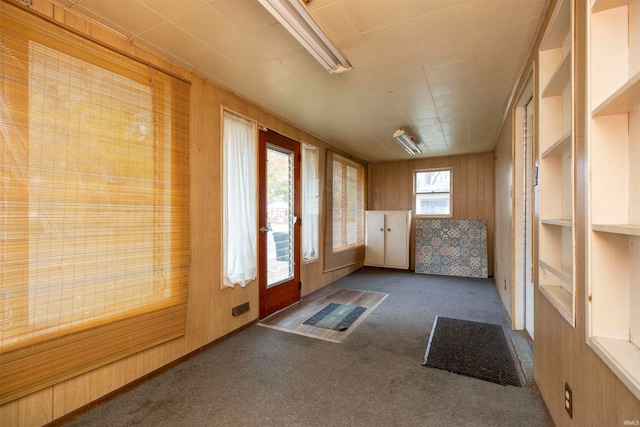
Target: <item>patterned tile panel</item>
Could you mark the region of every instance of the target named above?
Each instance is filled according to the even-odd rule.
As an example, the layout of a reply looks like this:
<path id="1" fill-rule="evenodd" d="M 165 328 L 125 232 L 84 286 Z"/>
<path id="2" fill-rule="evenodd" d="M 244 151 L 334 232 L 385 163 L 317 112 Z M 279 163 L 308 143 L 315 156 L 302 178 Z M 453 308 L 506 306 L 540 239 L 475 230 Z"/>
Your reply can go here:
<path id="1" fill-rule="evenodd" d="M 415 273 L 483 278 L 488 278 L 487 253 L 487 233 L 486 220 L 457 220 L 441 219 L 425 220 L 417 219 L 416 223 L 415 238 Z"/>

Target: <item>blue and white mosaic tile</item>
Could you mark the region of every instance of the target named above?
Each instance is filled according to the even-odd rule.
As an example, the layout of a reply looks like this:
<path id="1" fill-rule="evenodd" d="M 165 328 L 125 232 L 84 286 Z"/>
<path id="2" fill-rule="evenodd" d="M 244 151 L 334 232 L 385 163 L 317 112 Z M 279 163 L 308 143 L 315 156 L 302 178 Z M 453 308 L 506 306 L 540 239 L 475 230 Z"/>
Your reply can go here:
<path id="1" fill-rule="evenodd" d="M 487 243 L 487 233 L 486 220 L 425 220 L 417 219 L 416 223 L 415 238 L 415 272 L 419 273 L 482 278 L 488 278 Z"/>

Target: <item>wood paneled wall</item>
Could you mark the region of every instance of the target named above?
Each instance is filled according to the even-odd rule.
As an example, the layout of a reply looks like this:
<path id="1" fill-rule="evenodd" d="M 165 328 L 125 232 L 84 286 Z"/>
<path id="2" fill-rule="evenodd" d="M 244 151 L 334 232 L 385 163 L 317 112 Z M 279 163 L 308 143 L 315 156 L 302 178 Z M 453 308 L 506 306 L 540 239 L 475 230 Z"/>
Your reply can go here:
<path id="1" fill-rule="evenodd" d="M 587 314 L 586 309 L 587 234 L 586 227 L 588 213 L 587 188 L 588 181 L 585 106 L 586 32 L 585 2 L 576 1 L 574 10 L 575 38 L 575 78 L 574 87 L 578 88 L 574 101 L 577 114 L 573 131 L 575 140 L 575 156 L 574 163 L 576 171 L 575 225 L 576 231 L 574 277 L 576 305 L 576 326 L 572 327 L 536 288 L 534 307 L 535 338 L 534 345 L 534 375 L 536 383 L 556 426 L 618 426 L 635 424 L 640 421 L 640 402 L 592 350 L 586 343 Z M 513 180 L 513 175 L 524 171 L 514 169 L 513 160 L 512 120 L 507 120 L 503 126 L 499 143 L 495 150 L 496 158 L 496 189 L 505 184 L 499 180 Z M 522 220 L 511 216 L 511 203 L 496 203 L 496 229 L 502 231 L 496 233 L 495 247 L 511 247 L 512 228 Z M 535 63 L 535 56 L 543 33 L 557 0 L 551 0 L 547 14 L 534 44 L 530 58 L 518 86 L 526 85 L 527 73 Z M 569 383 L 573 393 L 573 418 L 564 409 L 564 384 Z M 500 264 L 500 277 L 511 277 L 512 265 Z"/>
<path id="2" fill-rule="evenodd" d="M 512 194 L 513 180 L 512 136 L 511 127 L 513 123 L 513 115 L 508 113 L 503 130 L 499 137 L 498 143 L 494 152 L 494 173 L 496 197 L 494 203 L 495 220 L 494 245 L 494 281 L 506 311 L 513 322 L 513 281 L 512 277 L 513 269 L 513 240 L 514 226 Z"/>
<path id="3" fill-rule="evenodd" d="M 493 274 L 493 199 L 494 195 L 493 164 L 493 153 L 475 154 L 406 160 L 393 162 L 369 164 L 369 186 L 368 209 L 373 210 L 413 210 L 413 175 L 415 170 L 451 167 L 453 180 L 452 199 L 453 219 L 483 219 L 487 221 L 487 231 L 488 235 L 487 244 L 489 276 Z M 413 269 L 415 259 L 413 230 L 412 226 L 410 263 Z M 412 221 L 415 223 L 415 215 Z"/>
<path id="4" fill-rule="evenodd" d="M 250 283 L 246 288 L 236 287 L 232 289 L 222 287 L 222 214 L 221 205 L 222 183 L 221 130 L 221 111 L 224 106 L 295 140 L 317 146 L 320 156 L 320 183 L 324 182 L 326 149 L 347 154 L 274 116 L 238 96 L 217 87 L 187 70 L 171 63 L 78 16 L 68 9 L 46 0 L 34 0 L 29 10 L 76 32 L 142 61 L 154 65 L 191 82 L 190 128 L 191 218 L 191 260 L 186 335 L 180 338 L 134 355 L 11 402 L 0 407 L 0 426 L 37 426 L 51 422 L 165 365 L 258 319 L 258 283 Z M 323 272 L 324 261 L 322 255 L 317 261 L 302 264 L 303 295 L 321 288 L 362 267 L 362 263 L 327 273 Z M 251 308 L 249 312 L 237 317 L 231 316 L 231 307 L 249 301 Z M 19 0 L 0 0 L 0 7 L 12 7 L 9 3 L 25 7 Z M 322 208 L 320 230 L 324 230 L 324 217 Z M 320 248 L 325 243 L 321 237 Z"/>

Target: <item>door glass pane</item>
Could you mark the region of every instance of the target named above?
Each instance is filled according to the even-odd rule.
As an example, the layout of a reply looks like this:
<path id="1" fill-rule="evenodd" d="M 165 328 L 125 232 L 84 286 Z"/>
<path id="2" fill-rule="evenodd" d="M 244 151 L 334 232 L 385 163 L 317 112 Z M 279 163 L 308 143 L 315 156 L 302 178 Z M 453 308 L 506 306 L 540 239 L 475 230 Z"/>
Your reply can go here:
<path id="1" fill-rule="evenodd" d="M 267 286 L 274 286 L 293 277 L 294 266 L 293 261 L 293 184 L 293 153 L 284 151 L 270 146 L 267 150 L 267 198 L 268 226 L 269 230 L 267 238 Z"/>

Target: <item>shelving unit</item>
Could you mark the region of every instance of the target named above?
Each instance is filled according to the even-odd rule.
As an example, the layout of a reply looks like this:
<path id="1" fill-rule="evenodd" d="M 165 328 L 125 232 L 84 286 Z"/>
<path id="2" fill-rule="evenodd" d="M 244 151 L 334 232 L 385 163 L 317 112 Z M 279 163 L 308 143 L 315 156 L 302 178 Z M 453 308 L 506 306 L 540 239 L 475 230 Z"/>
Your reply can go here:
<path id="1" fill-rule="evenodd" d="M 538 162 L 538 198 L 539 202 L 538 253 L 538 289 L 571 325 L 575 327 L 575 296 L 573 279 L 574 253 L 574 166 L 573 162 L 574 142 L 573 68 L 574 60 L 573 43 L 572 0 L 559 0 L 556 6 L 540 46 L 538 54 L 539 97 L 538 108 L 538 153 L 541 153 Z"/>
<path id="2" fill-rule="evenodd" d="M 640 400 L 640 171 L 638 167 L 640 163 L 640 0 L 592 0 L 588 14 L 588 108 L 590 115 L 588 134 L 590 176 L 589 195 L 591 211 L 589 223 L 588 320 L 587 343 Z"/>

